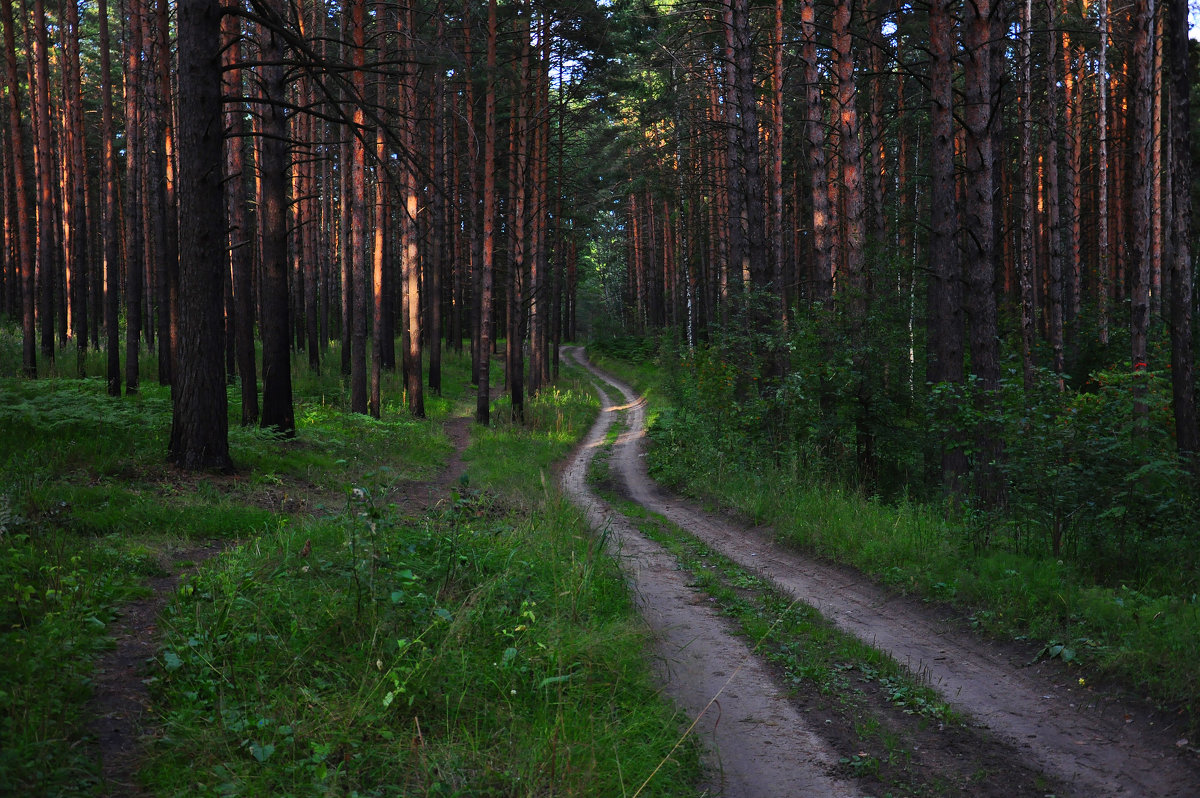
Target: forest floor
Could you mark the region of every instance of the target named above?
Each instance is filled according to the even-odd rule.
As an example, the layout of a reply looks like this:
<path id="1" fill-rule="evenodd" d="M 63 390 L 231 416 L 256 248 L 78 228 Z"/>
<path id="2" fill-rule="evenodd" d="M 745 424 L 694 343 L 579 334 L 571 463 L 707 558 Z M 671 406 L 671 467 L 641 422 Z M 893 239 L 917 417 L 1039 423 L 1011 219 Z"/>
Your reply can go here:
<path id="1" fill-rule="evenodd" d="M 145 581 L 146 594 L 121 606 L 109 630 L 113 645 L 96 662 L 92 696 L 87 706 L 88 724 L 102 775 L 102 793 L 113 797 L 145 794 L 137 778 L 146 742 L 157 733 L 151 722 L 152 699 L 147 677 L 147 663 L 155 657 L 161 645 L 160 616 L 182 581 L 208 560 L 235 543 L 217 540 L 166 548 L 157 553 L 162 573 Z M 463 454 L 469 442 L 470 417 L 451 417 L 442 427 L 454 448 L 444 468 L 433 479 L 398 485 L 394 498 L 415 512 L 431 509 L 464 473 Z M 237 479 L 205 476 L 198 479 Z M 303 504 L 321 506 L 319 502 L 307 501 Z"/>
<path id="2" fill-rule="evenodd" d="M 648 477 L 644 461 L 645 412 L 631 388 L 590 365 L 579 348 L 570 348 L 567 355 L 593 372 L 603 411 L 587 440 L 564 472 L 564 489 L 585 508 L 593 527 L 609 535 L 610 547 L 619 556 L 653 635 L 665 689 L 696 720 L 695 727 L 707 742 L 714 774 L 713 792 L 729 796 L 878 794 L 900 784 L 900 794 L 995 796 L 1192 796 L 1200 794 L 1200 762 L 1169 718 L 1155 713 L 1147 703 L 1087 683 L 1054 661 L 1036 661 L 1037 651 L 1017 644 L 983 639 L 971 631 L 962 612 L 899 595 L 850 570 L 777 545 L 769 529 L 752 527 L 665 493 Z M 942 696 L 955 713 L 943 721 L 896 705 L 897 687 L 858 665 L 864 677 L 845 684 L 859 702 L 848 712 L 843 698 L 790 678 L 766 657 L 762 640 L 747 639 L 675 555 L 646 535 L 638 516 L 647 512 L 757 576 L 796 603 L 813 607 L 833 625 L 885 653 Z M 608 476 L 599 486 L 589 472 L 597 456 L 608 456 Z M 883 725 L 889 745 L 880 747 L 862 728 Z M 619 495 L 598 495 L 607 488 Z"/>

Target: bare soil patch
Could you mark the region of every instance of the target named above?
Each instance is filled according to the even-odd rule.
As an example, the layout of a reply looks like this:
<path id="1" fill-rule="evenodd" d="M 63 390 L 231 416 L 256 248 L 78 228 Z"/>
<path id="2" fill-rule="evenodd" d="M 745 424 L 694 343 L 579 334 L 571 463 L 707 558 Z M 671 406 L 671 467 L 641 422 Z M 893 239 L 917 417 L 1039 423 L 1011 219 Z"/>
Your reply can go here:
<path id="1" fill-rule="evenodd" d="M 100 794 L 110 796 L 135 796 L 143 794 L 136 777 L 145 735 L 154 733 L 147 723 L 147 714 L 151 707 L 151 696 L 146 682 L 148 662 L 156 655 L 159 638 L 158 619 L 181 580 L 207 560 L 219 554 L 228 543 L 222 540 L 165 551 L 160 554 L 163 568 L 169 574 L 148 579 L 149 596 L 121 605 L 108 629 L 115 646 L 103 654 L 96 663 L 93 678 L 93 693 L 86 710 L 91 719 L 87 727 L 93 738 L 101 768 Z M 175 565 L 179 562 L 190 563 L 181 569 Z"/>

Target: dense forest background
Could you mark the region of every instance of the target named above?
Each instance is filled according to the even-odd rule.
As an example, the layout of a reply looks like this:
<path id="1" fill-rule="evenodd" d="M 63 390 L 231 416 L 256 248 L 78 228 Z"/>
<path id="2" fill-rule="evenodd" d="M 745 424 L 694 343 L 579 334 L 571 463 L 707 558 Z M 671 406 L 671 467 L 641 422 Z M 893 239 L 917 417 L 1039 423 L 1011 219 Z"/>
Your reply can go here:
<path id="1" fill-rule="evenodd" d="M 293 435 L 292 360 L 344 374 L 353 411 L 381 415 L 381 372 L 401 370 L 407 413 L 423 416 L 423 393 L 441 391 L 441 350 L 470 347 L 481 423 L 492 411 L 488 353 L 501 350 L 512 416 L 554 376 L 561 340 L 638 334 L 612 346 L 655 358 L 670 373 L 678 409 L 659 420 L 656 435 L 682 469 L 714 449 L 890 498 L 944 501 L 971 520 L 978 545 L 1070 557 L 1104 580 L 1163 579 L 1173 591 L 1195 589 L 1196 426 L 1190 209 L 1193 196 L 1190 88 L 1195 78 L 1185 2 L 796 2 L 313 3 L 138 0 L 52 4 L 4 0 L 3 232 L 0 307 L 20 328 L 23 373 L 62 372 L 65 353 L 87 377 L 87 351 L 103 351 L 109 393 L 137 393 L 144 372 L 172 388 L 174 417 L 168 456 L 183 467 L 229 469 L 226 386 L 237 385 L 242 421 Z"/>

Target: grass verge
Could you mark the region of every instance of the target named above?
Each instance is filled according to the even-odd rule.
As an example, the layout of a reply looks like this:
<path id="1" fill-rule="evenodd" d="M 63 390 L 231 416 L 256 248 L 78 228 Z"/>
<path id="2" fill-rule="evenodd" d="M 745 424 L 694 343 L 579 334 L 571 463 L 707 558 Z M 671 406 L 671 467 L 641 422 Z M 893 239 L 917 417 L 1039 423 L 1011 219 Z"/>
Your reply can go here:
<path id="1" fill-rule="evenodd" d="M 718 450 L 705 444 L 713 437 L 690 430 L 670 408 L 669 387 L 648 354 L 637 363 L 597 354 L 593 361 L 647 395 L 651 440 L 646 461 L 652 477 L 673 489 L 711 505 L 729 508 L 758 523 L 771 525 L 778 539 L 800 549 L 852 566 L 896 589 L 961 607 L 970 624 L 986 633 L 1029 642 L 1039 657 L 1054 658 L 1082 671 L 1094 682 L 1106 679 L 1151 699 L 1176 716 L 1190 734 L 1200 727 L 1200 597 L 1156 593 L 1151 586 L 1104 587 L 1088 582 L 1061 560 L 980 549 L 971 543 L 979 536 L 964 523 L 948 519 L 943 508 L 903 501 L 887 503 L 813 479 L 797 462 L 777 463 L 763 452 Z"/>

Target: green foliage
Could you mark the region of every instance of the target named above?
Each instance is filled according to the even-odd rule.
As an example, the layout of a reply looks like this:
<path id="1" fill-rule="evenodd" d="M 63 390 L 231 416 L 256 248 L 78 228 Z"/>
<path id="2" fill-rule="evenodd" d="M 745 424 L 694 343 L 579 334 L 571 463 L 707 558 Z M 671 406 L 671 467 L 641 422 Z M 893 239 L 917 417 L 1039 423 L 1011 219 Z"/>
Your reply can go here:
<path id="1" fill-rule="evenodd" d="M 87 795 L 105 789 L 85 723 L 92 670 L 121 604 L 144 591 L 142 579 L 178 569 L 172 556 L 194 539 L 242 541 L 182 585 L 169 607 L 170 636 L 151 671 L 163 715 L 146 721 L 165 732 L 143 773 L 145 785 L 166 794 L 386 794 L 419 784 L 421 794 L 493 794 L 571 788 L 575 793 L 618 794 L 665 760 L 680 731 L 676 717 L 653 691 L 623 580 L 575 511 L 557 499 L 548 470 L 580 438 L 597 411 L 595 396 L 569 377 L 528 402 L 526 424 L 476 428 L 458 493 L 428 516 L 412 516 L 403 500 L 414 481 L 432 478 L 452 451 L 440 422 L 470 413 L 468 358 L 448 351 L 444 363 L 444 397 L 428 397 L 429 420 L 412 420 L 400 405 L 386 407 L 383 421 L 348 412 L 346 389 L 336 374 L 319 377 L 295 360 L 297 437 L 290 441 L 256 428 L 231 427 L 230 438 L 238 475 L 196 477 L 163 466 L 171 410 L 167 390 L 149 381 L 136 396 L 108 397 L 100 380 L 0 378 L 0 647 L 0 784 L 22 794 Z M 651 786 L 656 795 L 688 795 L 699 766 L 696 750 L 686 747 L 669 758 Z M 238 418 L 240 391 L 229 388 L 231 418 Z"/>
<path id="2" fill-rule="evenodd" d="M 1168 371 L 1107 367 L 1059 386 L 1056 375 L 1040 371 L 1032 391 L 1025 392 L 1015 358 L 991 403 L 979 402 L 979 386 L 926 386 L 919 365 L 924 344 L 910 335 L 898 316 L 880 307 L 862 331 L 864 342 L 851 346 L 832 311 L 815 310 L 794 320 L 786 337 L 783 369 L 717 332 L 708 343 L 678 353 L 678 366 L 664 364 L 656 378 L 652 364 L 624 368 L 615 360 L 605 366 L 636 381 L 651 400 L 648 467 L 654 478 L 704 501 L 731 508 L 757 523 L 771 524 L 782 540 L 852 566 L 900 589 L 962 606 L 977 628 L 1037 641 L 1059 660 L 1106 672 L 1147 690 L 1162 702 L 1194 710 L 1200 700 L 1200 619 L 1195 598 L 1200 564 L 1193 538 L 1200 519 L 1195 483 L 1174 450 Z M 970 491 L 985 472 L 1003 483 L 1003 501 L 990 509 L 973 504 L 970 493 L 947 505 L 940 498 L 938 459 L 944 441 L 961 442 L 972 470 L 963 481 Z M 984 428 L 1003 439 L 1003 458 L 995 464 L 981 463 L 975 443 Z M 862 428 L 874 442 L 875 472 L 863 471 Z M 1162 363 L 1164 342 L 1158 338 L 1150 360 Z"/>
<path id="3" fill-rule="evenodd" d="M 342 515 L 300 531 L 286 526 L 233 553 L 185 587 L 171 609 L 170 630 L 158 670 L 167 723 L 147 778 L 159 792 L 195 794 L 537 794 L 550 791 L 598 795 L 623 794 L 647 777 L 677 738 L 678 722 L 652 690 L 640 651 L 644 642 L 618 571 L 573 508 L 554 500 L 533 511 L 505 506 L 490 494 L 463 494 L 434 514 L 411 520 L 376 504 L 370 491 L 355 489 Z M 690 748 L 655 776 L 654 795 L 687 794 L 697 755 Z"/>
<path id="4" fill-rule="evenodd" d="M 990 424 L 1005 440 L 1004 460 L 997 465 L 1005 483 L 1006 504 L 998 510 L 977 513 L 971 521 L 973 545 L 982 550 L 997 549 L 1069 559 L 1093 579 L 1115 586 L 1128 581 L 1178 593 L 1193 593 L 1200 585 L 1200 561 L 1190 534 L 1200 523 L 1200 507 L 1191 478 L 1175 452 L 1168 373 L 1112 369 L 1093 373 L 1080 391 L 1060 390 L 1057 376 L 1041 370 L 1032 391 L 1025 391 L 1016 374 L 1004 380 L 993 417 L 985 419 L 976 412 L 971 390 L 949 403 L 959 409 L 950 417 L 950 427 L 933 427 L 947 437 L 965 430 L 967 440 L 973 439 L 980 424 Z M 945 387 L 939 399 L 947 400 Z"/>

